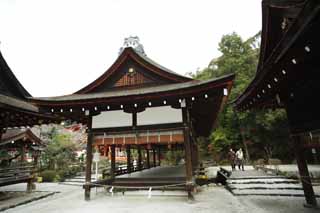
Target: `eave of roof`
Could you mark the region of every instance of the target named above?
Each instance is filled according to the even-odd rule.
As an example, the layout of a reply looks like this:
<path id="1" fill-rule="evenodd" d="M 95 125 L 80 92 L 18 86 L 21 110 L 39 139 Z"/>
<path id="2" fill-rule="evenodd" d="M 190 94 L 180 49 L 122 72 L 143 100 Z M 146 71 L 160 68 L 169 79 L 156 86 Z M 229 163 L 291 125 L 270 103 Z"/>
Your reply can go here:
<path id="1" fill-rule="evenodd" d="M 22 100 L 8 96 L 0 94 L 0 108 L 11 108 L 28 111 L 38 113 L 36 112 L 40 112 L 39 111 L 38 107 L 37 107 L 32 104 Z"/>
<path id="2" fill-rule="evenodd" d="M 203 86 L 208 86 L 217 87 L 228 84 L 234 79 L 235 75 L 234 74 L 230 74 L 221 77 L 204 81 L 190 81 L 182 83 L 178 83 L 166 85 L 151 87 L 134 89 L 125 91 L 123 90 L 103 92 L 99 93 L 83 94 L 76 94 L 64 96 L 51 97 L 29 98 L 29 100 L 39 106 L 43 105 L 51 104 L 49 103 L 56 104 L 54 103 L 61 104 L 67 104 L 70 102 L 77 102 L 94 100 L 99 99 L 109 99 L 123 97 L 138 96 L 142 96 L 150 94 L 166 92 L 172 92 L 180 90 L 189 89 L 195 88 Z"/>

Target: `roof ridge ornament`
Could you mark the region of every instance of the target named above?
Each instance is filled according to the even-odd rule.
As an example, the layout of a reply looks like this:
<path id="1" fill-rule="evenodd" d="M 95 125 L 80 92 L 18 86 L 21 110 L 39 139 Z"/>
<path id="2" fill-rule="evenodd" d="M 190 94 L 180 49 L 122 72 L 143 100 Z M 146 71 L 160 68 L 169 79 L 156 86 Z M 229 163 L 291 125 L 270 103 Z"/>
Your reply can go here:
<path id="1" fill-rule="evenodd" d="M 140 40 L 138 36 L 130 36 L 126 38 L 125 37 L 123 45 L 120 49 L 119 52 L 119 56 L 123 51 L 124 49 L 130 47 L 132 48 L 137 52 L 145 56 L 147 55 L 145 54 L 143 45 L 140 42 Z"/>

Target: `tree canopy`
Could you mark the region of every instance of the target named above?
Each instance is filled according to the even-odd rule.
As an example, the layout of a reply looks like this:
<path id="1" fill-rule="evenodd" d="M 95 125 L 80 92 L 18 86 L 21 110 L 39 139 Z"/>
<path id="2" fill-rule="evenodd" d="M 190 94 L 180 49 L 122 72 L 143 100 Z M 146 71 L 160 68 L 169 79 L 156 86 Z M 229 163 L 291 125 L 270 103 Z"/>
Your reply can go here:
<path id="1" fill-rule="evenodd" d="M 237 33 L 233 33 L 223 36 L 219 44 L 219 50 L 222 54 L 221 56 L 212 60 L 206 68 L 190 75 L 196 79 L 203 80 L 217 77 L 231 73 L 236 73 L 236 78 L 229 98 L 229 102 L 220 114 L 218 120 L 218 128 L 212 134 L 207 142 L 218 161 L 226 157 L 227 150 L 230 148 L 236 149 L 242 147 L 245 151 L 246 159 L 254 158 L 253 159 L 263 158 L 267 159 L 276 157 L 286 161 L 290 161 L 294 158 L 288 153 L 288 131 L 285 111 L 281 110 L 267 110 L 261 111 L 239 112 L 235 111 L 232 101 L 236 99 L 245 89 L 249 84 L 255 75 L 259 57 L 260 37 L 260 32 L 247 40 L 243 40 Z"/>

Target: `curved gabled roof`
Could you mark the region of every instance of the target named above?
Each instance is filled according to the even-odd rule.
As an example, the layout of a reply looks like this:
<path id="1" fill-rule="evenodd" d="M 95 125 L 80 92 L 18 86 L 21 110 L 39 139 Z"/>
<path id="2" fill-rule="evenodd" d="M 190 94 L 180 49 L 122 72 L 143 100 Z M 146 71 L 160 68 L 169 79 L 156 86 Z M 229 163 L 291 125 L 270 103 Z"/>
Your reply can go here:
<path id="1" fill-rule="evenodd" d="M 180 83 L 190 81 L 194 80 L 193 79 L 180 75 L 160 65 L 152 60 L 146 56 L 136 51 L 130 47 L 126 47 L 110 68 L 94 81 L 85 87 L 76 92 L 75 94 L 79 94 L 96 93 L 95 89 L 101 86 L 107 82 L 113 76 L 118 72 L 121 72 L 121 66 L 130 60 L 133 61 L 143 68 L 153 76 L 157 76 L 167 83 Z"/>
<path id="2" fill-rule="evenodd" d="M 25 89 L 15 76 L 8 65 L 0 52 L 0 77 L 1 75 L 0 82 L 0 94 L 1 94 L 22 99 L 24 99 L 27 97 L 31 97 L 30 93 Z"/>

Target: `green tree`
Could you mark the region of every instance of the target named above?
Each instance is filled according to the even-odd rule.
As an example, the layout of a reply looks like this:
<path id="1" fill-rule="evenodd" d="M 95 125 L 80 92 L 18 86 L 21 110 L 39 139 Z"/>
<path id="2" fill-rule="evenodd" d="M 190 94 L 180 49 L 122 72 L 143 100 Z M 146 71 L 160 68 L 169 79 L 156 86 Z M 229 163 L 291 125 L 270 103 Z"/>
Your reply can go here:
<path id="1" fill-rule="evenodd" d="M 280 156 L 284 153 L 284 149 L 278 149 L 280 146 L 285 147 L 288 140 L 286 124 L 286 117 L 284 111 L 271 111 L 257 112 L 253 111 L 247 112 L 236 112 L 232 103 L 228 103 L 218 118 L 219 127 L 211 134 L 209 142 L 215 153 L 218 152 L 225 157 L 229 147 L 235 148 L 244 147 L 247 159 L 252 154 L 254 158 L 262 158 L 260 157 L 271 158 L 275 155 Z M 221 56 L 212 60 L 208 67 L 191 75 L 196 79 L 203 80 L 217 77 L 235 72 L 236 76 L 229 100 L 233 101 L 242 93 L 252 80 L 255 75 L 258 62 L 260 41 L 260 33 L 259 33 L 245 41 L 235 33 L 223 36 L 219 44 L 219 50 L 222 54 Z M 277 150 L 283 150 L 276 154 Z"/>
<path id="2" fill-rule="evenodd" d="M 76 147 L 75 143 L 72 142 L 71 137 L 70 135 L 66 134 L 60 134 L 55 131 L 54 131 L 52 135 L 52 138 L 43 154 L 43 160 L 46 164 L 49 170 L 50 169 L 64 169 L 68 168 L 69 165 L 76 160 L 76 156 L 75 152 L 77 147 Z"/>

